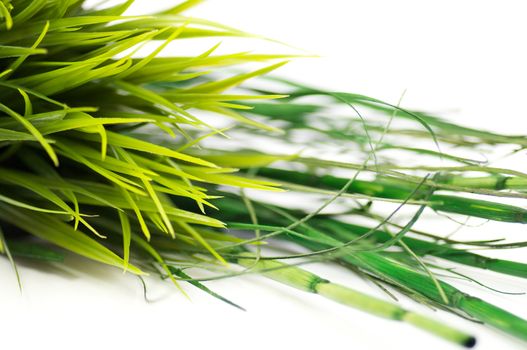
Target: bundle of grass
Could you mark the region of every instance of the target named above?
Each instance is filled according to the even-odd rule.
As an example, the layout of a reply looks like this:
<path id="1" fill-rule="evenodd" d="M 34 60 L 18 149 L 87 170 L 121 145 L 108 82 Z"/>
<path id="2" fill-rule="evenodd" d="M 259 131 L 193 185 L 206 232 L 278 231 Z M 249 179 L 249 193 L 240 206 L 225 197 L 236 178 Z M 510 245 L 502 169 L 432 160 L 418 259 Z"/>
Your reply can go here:
<path id="1" fill-rule="evenodd" d="M 524 243 L 499 243 L 493 240 L 458 241 L 414 228 L 425 210 L 514 223 L 527 223 L 527 210 L 493 201 L 493 197 L 525 198 L 526 174 L 508 169 L 493 168 L 480 161 L 456 155 L 458 148 L 474 155 L 482 145 L 512 144 L 524 147 L 524 137 L 505 136 L 460 126 L 426 114 L 409 111 L 363 95 L 326 92 L 274 78 L 271 90 L 249 86 L 246 81 L 282 66 L 282 61 L 257 70 L 218 78 L 217 73 L 241 64 L 281 60 L 288 56 L 241 53 L 217 55 L 214 47 L 195 57 L 157 57 L 161 49 L 182 38 L 251 35 L 213 22 L 181 16 L 182 11 L 200 1 L 188 0 L 158 14 L 130 17 L 122 15 L 134 0 L 106 9 L 85 8 L 83 0 L 0 0 L 1 29 L 0 34 L 0 249 L 14 265 L 18 257 L 61 262 L 66 250 L 138 275 L 159 274 L 179 287 L 184 281 L 235 307 L 240 306 L 208 289 L 202 281 L 253 272 L 379 316 L 407 323 L 460 345 L 473 346 L 476 340 L 466 333 L 397 305 L 330 282 L 298 266 L 313 261 L 334 261 L 381 286 L 398 290 L 419 302 L 482 322 L 527 341 L 527 322 L 502 309 L 468 295 L 440 279 L 435 272 L 457 274 L 431 257 L 526 278 L 527 265 L 510 261 L 492 259 L 470 252 L 470 247 L 502 249 L 521 247 Z M 352 149 L 356 163 L 306 156 L 301 153 L 275 154 L 257 152 L 259 142 L 245 142 L 249 137 L 302 149 L 312 145 Z M 251 199 L 246 190 L 282 192 L 286 190 L 328 197 L 316 209 L 308 210 Z M 261 246 L 281 247 L 280 238 L 308 250 L 279 255 L 264 253 Z M 202 114 L 221 115 L 236 122 L 229 130 L 205 123 Z M 402 166 L 382 154 L 395 150 L 417 158 L 417 165 Z M 400 225 L 393 217 L 404 208 L 417 208 L 408 222 Z M 327 108 L 340 105 L 355 114 L 336 119 Z M 142 45 L 156 41 L 159 46 L 141 58 L 135 54 Z M 339 198 L 346 209 L 335 213 L 323 211 Z M 197 269 L 215 273 L 214 277 L 192 278 Z M 379 202 L 396 206 L 388 213 L 377 210 Z M 416 146 L 420 140 L 432 140 L 433 148 Z M 429 160 L 440 161 L 441 166 L 423 165 Z M 324 97 L 323 101 L 306 101 L 313 96 Z M 297 135 L 309 133 L 309 142 Z M 254 231 L 254 238 L 247 238 L 248 231 Z M 451 145 L 456 151 L 444 152 Z"/>

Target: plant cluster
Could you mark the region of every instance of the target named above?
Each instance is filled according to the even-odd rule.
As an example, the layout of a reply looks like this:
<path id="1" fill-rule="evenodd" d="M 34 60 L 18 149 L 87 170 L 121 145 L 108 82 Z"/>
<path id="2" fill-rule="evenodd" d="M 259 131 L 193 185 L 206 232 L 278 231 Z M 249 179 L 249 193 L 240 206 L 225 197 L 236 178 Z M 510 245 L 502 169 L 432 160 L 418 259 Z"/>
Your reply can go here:
<path id="1" fill-rule="evenodd" d="M 388 301 L 394 290 L 426 305 L 481 322 L 527 341 L 527 322 L 505 310 L 467 294 L 445 281 L 452 278 L 471 279 L 444 264 L 452 262 L 523 278 L 527 277 L 527 265 L 518 262 L 489 258 L 472 250 L 523 248 L 524 242 L 509 243 L 498 240 L 460 240 L 415 228 L 425 215 L 468 217 L 519 224 L 527 223 L 527 209 L 503 203 L 502 198 L 526 199 L 527 173 L 492 166 L 475 158 L 482 147 L 494 149 L 508 144 L 523 149 L 527 143 L 524 136 L 508 136 L 461 126 L 422 112 L 412 111 L 358 94 L 325 91 L 276 78 L 268 79 L 259 86 L 248 81 L 278 69 L 291 55 L 243 53 L 216 54 L 217 44 L 199 55 L 160 57 L 160 51 L 182 39 L 210 37 L 254 37 L 239 30 L 201 19 L 183 16 L 181 12 L 201 1 L 187 0 L 161 12 L 139 16 L 124 15 L 133 0 L 102 9 L 86 7 L 84 0 L 0 0 L 0 251 L 14 264 L 20 258 L 62 262 L 67 251 L 122 269 L 136 275 L 157 274 L 172 281 L 184 294 L 181 284 L 186 282 L 235 307 L 241 307 L 206 287 L 204 281 L 254 272 L 294 287 L 382 317 L 405 322 L 460 345 L 474 346 L 474 337 L 441 322 L 400 307 L 396 301 Z M 304 269 L 303 265 L 315 261 L 338 262 L 387 292 L 386 301 L 331 282 Z M 269 201 L 287 191 L 312 202 L 311 209 Z M 282 241 L 293 242 L 297 250 L 279 254 L 271 249 L 284 247 Z M 261 146 L 274 144 L 301 151 L 279 153 Z M 150 42 L 157 46 L 141 57 L 137 51 Z M 402 224 L 398 214 L 403 212 L 412 216 Z M 253 196 L 257 192 L 274 192 L 273 196 Z M 246 70 L 247 62 L 264 68 Z M 210 277 L 198 278 L 199 270 L 208 272 Z M 225 124 L 208 121 L 211 115 Z M 415 164 L 404 164 L 410 157 Z"/>

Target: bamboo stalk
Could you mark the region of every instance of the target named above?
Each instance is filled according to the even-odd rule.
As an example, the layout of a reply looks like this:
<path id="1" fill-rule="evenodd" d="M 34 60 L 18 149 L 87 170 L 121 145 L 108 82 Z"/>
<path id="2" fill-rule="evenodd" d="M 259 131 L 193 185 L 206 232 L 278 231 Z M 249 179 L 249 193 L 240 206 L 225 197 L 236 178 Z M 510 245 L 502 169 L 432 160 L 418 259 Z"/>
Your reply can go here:
<path id="1" fill-rule="evenodd" d="M 400 239 L 417 254 L 421 256 L 429 255 L 466 265 L 479 268 L 519 277 L 527 278 L 527 264 L 507 260 L 491 258 L 464 250 L 454 248 L 446 244 L 440 244 L 411 237 L 405 237 Z M 329 219 L 322 220 L 315 220 L 310 223 L 320 229 L 331 230 L 333 237 L 338 239 L 343 242 L 351 241 L 373 229 L 367 227 L 345 223 L 340 221 Z M 387 241 L 393 237 L 386 231 L 376 230 L 371 237 L 375 240 L 382 243 Z"/>
<path id="2" fill-rule="evenodd" d="M 444 174 L 438 180 L 440 183 L 471 188 L 480 188 L 496 190 L 503 190 L 507 189 L 512 190 L 527 190 L 527 179 L 525 178 L 514 176 L 498 176 L 494 175 L 475 177 L 468 177 L 460 175 Z"/>
<path id="3" fill-rule="evenodd" d="M 427 198 L 428 206 L 433 210 L 482 218 L 490 220 L 517 223 L 527 223 L 527 210 L 519 207 L 488 201 L 457 196 L 432 194 Z M 258 173 L 264 177 L 315 187 L 339 190 L 350 180 L 330 175 L 319 176 L 312 174 L 272 168 L 261 168 Z M 348 193 L 358 193 L 376 197 L 405 200 L 412 194 L 412 187 L 405 187 L 391 183 L 359 180 L 354 180 L 347 190 Z M 419 190 L 414 199 L 421 199 L 425 194 L 427 189 L 426 188 Z"/>
<path id="4" fill-rule="evenodd" d="M 261 272 L 265 276 L 279 282 L 300 290 L 320 295 L 326 298 L 347 306 L 384 318 L 410 324 L 417 328 L 459 345 L 469 348 L 475 345 L 476 339 L 472 336 L 423 315 L 405 309 L 397 305 L 329 281 L 303 269 L 273 260 L 260 260 L 256 262 L 252 253 L 241 253 L 241 257 L 236 259 L 237 263 L 245 267 L 250 267 L 255 271 Z"/>

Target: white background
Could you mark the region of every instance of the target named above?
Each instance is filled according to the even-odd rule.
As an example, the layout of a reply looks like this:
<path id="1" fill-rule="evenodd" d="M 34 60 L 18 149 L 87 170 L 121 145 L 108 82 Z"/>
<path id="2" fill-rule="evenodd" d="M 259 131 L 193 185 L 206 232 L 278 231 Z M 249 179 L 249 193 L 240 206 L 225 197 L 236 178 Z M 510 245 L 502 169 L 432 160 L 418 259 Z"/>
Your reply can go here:
<path id="1" fill-rule="evenodd" d="M 275 0 L 211 0 L 191 12 L 195 16 L 205 17 L 255 33 L 278 39 L 322 56 L 293 62 L 280 70 L 281 74 L 318 86 L 370 95 L 395 103 L 406 88 L 403 107 L 419 108 L 446 113 L 457 122 L 501 132 L 525 133 L 527 112 L 524 103 L 527 80 L 525 41 L 527 26 L 522 1 L 447 1 L 427 2 L 423 1 Z M 150 303 L 143 301 L 141 284 L 133 276 L 78 258 L 69 257 L 65 265 L 43 267 L 22 263 L 20 267 L 24 289 L 20 296 L 8 262 L 0 258 L 0 273 L 3 283 L 0 293 L 2 342 L 15 348 L 95 349 L 117 348 L 270 349 L 296 348 L 305 349 L 336 348 L 363 349 L 454 349 L 458 348 L 405 325 L 380 319 L 338 305 L 314 295 L 298 292 L 256 276 L 213 282 L 209 286 L 247 308 L 249 312 L 244 313 L 227 306 L 192 288 L 186 288 L 192 301 L 185 300 L 170 284 L 148 279 Z M 436 313 L 403 299 L 405 305 L 431 315 L 478 335 L 479 349 L 524 349 L 526 344 L 445 313 Z M 312 270 L 330 279 L 385 297 L 376 288 L 361 281 L 339 267 L 311 266 Z M 478 292 L 489 300 L 527 317 L 527 296 L 505 296 L 487 291 Z M 516 278 L 501 278 L 467 269 L 471 275 L 508 291 L 527 291 L 527 283 Z M 521 240 L 526 230 L 520 225 L 490 224 L 473 230 L 473 234 L 489 232 Z M 231 42 L 225 40 L 226 47 L 259 50 L 267 45 L 257 41 Z M 140 1 L 133 11 L 145 12 L 170 1 Z M 507 252 L 507 257 L 527 262 L 525 250 Z M 526 171 L 522 154 L 514 166 L 519 170 Z M 475 290 L 465 283 L 465 290 Z"/>

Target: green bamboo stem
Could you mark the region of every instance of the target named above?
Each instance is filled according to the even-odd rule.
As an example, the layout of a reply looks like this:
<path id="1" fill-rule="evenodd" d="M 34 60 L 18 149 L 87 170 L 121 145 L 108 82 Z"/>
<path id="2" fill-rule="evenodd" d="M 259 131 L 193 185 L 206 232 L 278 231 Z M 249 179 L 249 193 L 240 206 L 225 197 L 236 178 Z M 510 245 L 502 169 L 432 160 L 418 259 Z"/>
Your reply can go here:
<path id="1" fill-rule="evenodd" d="M 401 239 L 413 252 L 420 256 L 430 255 L 447 260 L 466 265 L 523 278 L 527 278 L 527 264 L 507 260 L 490 258 L 464 250 L 454 248 L 449 245 L 444 244 L 440 244 L 411 237 L 405 237 Z M 314 220 L 310 223 L 318 229 L 322 229 L 331 230 L 333 237 L 343 242 L 347 242 L 371 231 L 371 228 L 346 223 L 331 219 L 322 219 L 320 220 Z M 378 242 L 382 243 L 391 239 L 392 235 L 384 231 L 376 230 L 371 237 Z"/>
<path id="2" fill-rule="evenodd" d="M 514 206 L 482 200 L 450 195 L 439 195 L 433 194 L 427 197 L 428 206 L 434 210 L 449 213 L 453 213 L 482 218 L 490 220 L 517 223 L 527 223 L 527 210 Z M 264 177 L 307 186 L 337 190 L 343 188 L 349 179 L 329 175 L 319 176 L 313 174 L 270 168 L 261 168 L 258 173 Z M 347 191 L 349 193 L 358 193 L 376 197 L 403 200 L 408 199 L 412 192 L 412 187 L 404 186 L 384 181 L 366 181 L 357 179 L 352 182 Z M 414 199 L 421 199 L 426 195 L 427 187 L 417 193 Z"/>
<path id="3" fill-rule="evenodd" d="M 333 283 L 301 268 L 272 260 L 260 260 L 256 262 L 254 256 L 250 253 L 242 253 L 240 258 L 235 261 L 242 266 L 251 268 L 255 271 L 260 272 L 265 276 L 279 282 L 300 290 L 320 295 L 326 298 L 347 306 L 384 318 L 407 323 L 422 330 L 454 343 L 467 347 L 473 347 L 476 342 L 474 337 L 423 315 L 407 310 L 397 305 L 368 295 L 344 286 Z"/>
<path id="4" fill-rule="evenodd" d="M 469 177 L 457 175 L 443 175 L 438 180 L 440 183 L 470 188 L 475 188 L 497 190 L 516 190 L 523 191 L 527 190 L 527 178 L 512 176 L 492 176 Z"/>

